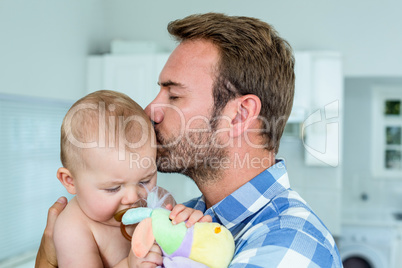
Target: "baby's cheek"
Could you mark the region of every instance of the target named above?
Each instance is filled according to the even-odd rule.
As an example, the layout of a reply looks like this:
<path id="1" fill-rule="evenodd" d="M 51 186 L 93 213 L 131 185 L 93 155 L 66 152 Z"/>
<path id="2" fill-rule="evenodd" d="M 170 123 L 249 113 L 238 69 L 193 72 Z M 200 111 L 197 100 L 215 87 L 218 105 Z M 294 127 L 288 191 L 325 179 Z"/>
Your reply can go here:
<path id="1" fill-rule="evenodd" d="M 118 207 L 118 205 L 114 205 L 113 202 L 101 201 L 97 202 L 96 202 L 91 205 L 92 207 L 91 211 L 93 211 L 93 219 L 97 221 L 102 222 L 110 220 L 114 215 L 117 211 Z"/>

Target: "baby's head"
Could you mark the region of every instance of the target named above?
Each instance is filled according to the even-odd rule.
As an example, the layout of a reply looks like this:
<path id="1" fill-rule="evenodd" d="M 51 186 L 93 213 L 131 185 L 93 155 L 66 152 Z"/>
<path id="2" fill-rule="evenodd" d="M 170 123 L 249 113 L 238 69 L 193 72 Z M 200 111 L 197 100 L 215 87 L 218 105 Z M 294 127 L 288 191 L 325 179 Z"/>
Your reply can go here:
<path id="1" fill-rule="evenodd" d="M 127 96 L 117 92 L 103 90 L 89 94 L 76 102 L 67 113 L 62 124 L 61 133 L 61 159 L 63 167 L 58 170 L 57 177 L 70 194 L 74 194 L 81 209 L 88 217 L 96 221 L 113 224 L 117 224 L 113 217 L 116 212 L 132 207 L 141 206 L 141 200 L 147 196 L 146 188 L 151 190 L 156 184 L 157 173 L 155 160 L 156 156 L 155 135 L 151 122 L 140 106 Z"/>
<path id="2" fill-rule="evenodd" d="M 155 138 L 153 127 L 148 117 L 140 106 L 125 94 L 108 90 L 101 90 L 89 94 L 74 103 L 64 118 L 61 129 L 61 161 L 63 165 L 73 173 L 76 169 L 84 167 L 86 163 L 83 157 L 86 151 L 96 148 L 114 150 L 118 153 L 119 160 L 124 160 L 129 152 L 135 152 L 151 145 Z"/>

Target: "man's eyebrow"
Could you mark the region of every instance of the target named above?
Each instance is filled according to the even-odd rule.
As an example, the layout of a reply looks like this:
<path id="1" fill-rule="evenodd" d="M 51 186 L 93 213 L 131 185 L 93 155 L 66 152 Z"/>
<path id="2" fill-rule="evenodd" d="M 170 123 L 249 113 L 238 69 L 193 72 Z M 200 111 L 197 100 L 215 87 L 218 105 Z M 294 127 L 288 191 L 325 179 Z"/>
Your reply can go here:
<path id="1" fill-rule="evenodd" d="M 175 86 L 180 87 L 184 87 L 184 85 L 180 83 L 171 81 L 172 80 L 169 80 L 165 82 L 158 82 L 158 85 L 164 87 Z"/>

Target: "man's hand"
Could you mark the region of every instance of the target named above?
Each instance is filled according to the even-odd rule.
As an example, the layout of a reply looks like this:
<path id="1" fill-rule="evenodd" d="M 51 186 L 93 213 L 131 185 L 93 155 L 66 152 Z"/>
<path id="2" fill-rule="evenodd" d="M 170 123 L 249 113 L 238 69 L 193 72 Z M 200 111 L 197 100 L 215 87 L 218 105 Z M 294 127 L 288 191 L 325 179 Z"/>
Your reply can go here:
<path id="1" fill-rule="evenodd" d="M 57 261 L 56 252 L 53 240 L 53 233 L 56 220 L 58 216 L 63 210 L 67 204 L 67 200 L 65 197 L 61 197 L 49 208 L 48 213 L 47 224 L 44 231 L 41 242 L 36 259 L 35 268 L 51 268 L 58 267 Z"/>
<path id="2" fill-rule="evenodd" d="M 173 224 L 177 224 L 181 222 L 186 221 L 186 227 L 188 228 L 195 224 L 197 222 L 212 222 L 212 218 L 208 215 L 204 216 L 202 212 L 201 211 L 190 208 L 187 207 L 181 204 L 177 204 L 173 209 L 170 214 L 170 220 L 171 218 Z"/>

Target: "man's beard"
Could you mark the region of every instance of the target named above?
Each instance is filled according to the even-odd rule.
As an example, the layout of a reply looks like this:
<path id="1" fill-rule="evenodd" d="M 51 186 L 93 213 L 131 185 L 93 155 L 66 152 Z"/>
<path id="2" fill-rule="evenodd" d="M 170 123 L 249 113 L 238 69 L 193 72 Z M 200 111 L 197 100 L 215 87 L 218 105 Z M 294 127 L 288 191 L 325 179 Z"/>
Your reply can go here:
<path id="1" fill-rule="evenodd" d="M 225 167 L 222 162 L 226 160 L 228 154 L 226 148 L 221 148 L 218 137 L 216 135 L 216 127 L 215 123 L 212 127 L 210 132 L 186 132 L 180 139 L 173 137 L 169 138 L 163 137 L 159 131 L 155 129 L 157 141 L 158 141 L 157 160 L 158 171 L 169 173 L 181 173 L 193 179 L 197 185 L 204 185 L 218 181 L 221 173 Z"/>

